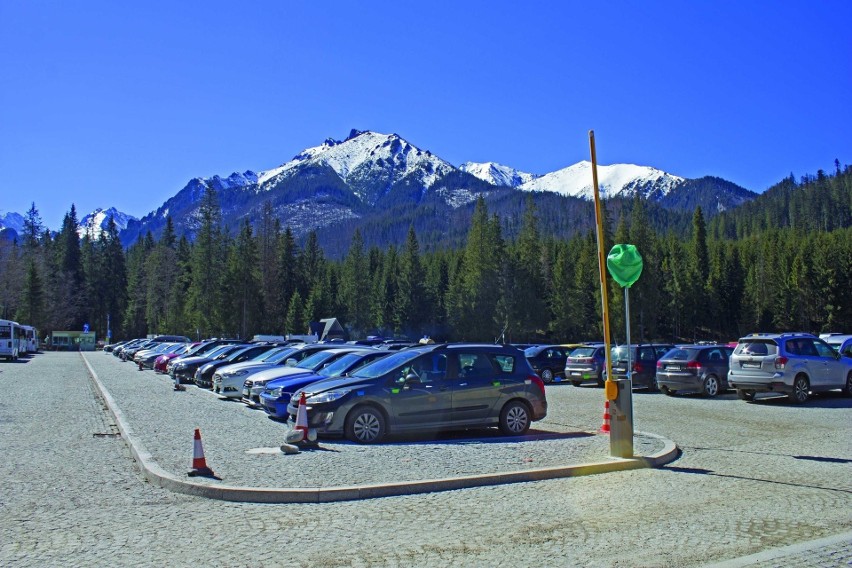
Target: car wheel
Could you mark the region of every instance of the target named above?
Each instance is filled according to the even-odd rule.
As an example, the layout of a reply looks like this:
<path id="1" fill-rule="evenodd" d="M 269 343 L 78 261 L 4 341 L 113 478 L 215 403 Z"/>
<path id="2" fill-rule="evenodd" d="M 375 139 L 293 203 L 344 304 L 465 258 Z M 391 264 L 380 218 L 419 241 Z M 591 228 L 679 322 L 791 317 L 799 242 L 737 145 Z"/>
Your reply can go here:
<path id="1" fill-rule="evenodd" d="M 737 395 L 739 399 L 747 401 L 753 401 L 755 397 L 755 392 L 750 390 L 737 389 Z"/>
<path id="2" fill-rule="evenodd" d="M 845 387 L 843 391 L 846 396 L 852 396 L 852 372 L 850 372 L 847 376 Z"/>
<path id="3" fill-rule="evenodd" d="M 367 406 L 363 406 L 351 411 L 346 420 L 345 431 L 346 437 L 353 442 L 364 444 L 371 444 L 379 442 L 384 437 L 386 429 L 385 420 L 383 415 L 380 411 L 373 407 Z"/>
<path id="4" fill-rule="evenodd" d="M 673 390 L 666 386 L 661 386 L 660 389 L 662 393 L 668 396 L 673 396 L 675 395 L 677 391 Z"/>
<path id="5" fill-rule="evenodd" d="M 541 373 L 541 378 L 543 382 L 547 384 L 552 383 L 554 377 L 553 372 L 549 369 L 543 369 Z"/>
<path id="6" fill-rule="evenodd" d="M 582 383 L 581 381 L 571 381 L 571 384 L 576 387 L 580 387 Z"/>
<path id="7" fill-rule="evenodd" d="M 515 400 L 506 404 L 501 411 L 499 419 L 499 427 L 502 433 L 506 435 L 523 435 L 529 429 L 531 422 L 530 412 L 527 406 L 522 402 Z"/>
<path id="8" fill-rule="evenodd" d="M 793 386 L 793 390 L 788 394 L 788 398 L 794 403 L 799 404 L 806 402 L 809 397 L 809 383 L 807 378 L 803 375 L 799 375 L 794 379 Z"/>
<path id="9" fill-rule="evenodd" d="M 703 394 L 708 397 L 715 397 L 719 392 L 719 382 L 718 378 L 714 375 L 708 375 L 705 379 L 703 383 Z"/>
<path id="10" fill-rule="evenodd" d="M 600 375 L 599 375 L 597 379 L 597 383 L 598 387 L 604 387 L 605 385 L 606 377 L 605 373 Z"/>

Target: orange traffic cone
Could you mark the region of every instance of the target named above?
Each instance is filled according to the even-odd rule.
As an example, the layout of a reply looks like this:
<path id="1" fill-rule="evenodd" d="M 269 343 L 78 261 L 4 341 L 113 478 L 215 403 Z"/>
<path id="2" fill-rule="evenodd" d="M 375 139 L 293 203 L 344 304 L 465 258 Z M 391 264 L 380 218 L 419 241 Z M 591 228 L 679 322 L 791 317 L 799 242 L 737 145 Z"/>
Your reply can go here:
<path id="1" fill-rule="evenodd" d="M 610 404 L 609 400 L 605 400 L 605 408 L 603 418 L 603 423 L 600 429 L 600 433 L 610 434 Z"/>
<path id="2" fill-rule="evenodd" d="M 193 461 L 192 466 L 193 470 L 186 475 L 193 477 L 196 476 L 210 477 L 218 479 L 213 471 L 207 466 L 201 441 L 200 430 L 196 427 L 194 435 Z"/>
<path id="3" fill-rule="evenodd" d="M 306 404 L 306 397 L 305 392 L 302 392 L 299 401 L 294 430 L 302 432 L 299 441 L 307 440 L 308 435 L 308 422 Z"/>

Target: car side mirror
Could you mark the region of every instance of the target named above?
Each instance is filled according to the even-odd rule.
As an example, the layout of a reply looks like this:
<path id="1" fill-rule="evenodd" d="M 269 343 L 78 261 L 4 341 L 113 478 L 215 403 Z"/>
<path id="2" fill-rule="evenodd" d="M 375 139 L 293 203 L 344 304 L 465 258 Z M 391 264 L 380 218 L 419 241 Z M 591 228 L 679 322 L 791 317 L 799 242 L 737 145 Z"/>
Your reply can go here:
<path id="1" fill-rule="evenodd" d="M 405 381 L 406 385 L 413 384 L 421 384 L 421 382 L 420 378 L 417 374 L 413 373 L 410 373 L 406 375 Z"/>

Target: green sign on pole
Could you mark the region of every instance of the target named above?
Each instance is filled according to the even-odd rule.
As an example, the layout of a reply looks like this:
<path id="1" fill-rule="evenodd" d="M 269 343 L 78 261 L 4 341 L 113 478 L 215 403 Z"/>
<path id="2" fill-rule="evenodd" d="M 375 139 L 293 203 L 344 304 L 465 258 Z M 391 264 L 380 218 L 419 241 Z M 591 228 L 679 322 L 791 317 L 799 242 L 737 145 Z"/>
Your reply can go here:
<path id="1" fill-rule="evenodd" d="M 625 288 L 631 287 L 638 279 L 641 274 L 643 267 L 643 259 L 634 245 L 630 244 L 615 244 L 607 257 L 606 263 L 608 270 L 615 281 L 620 285 Z"/>

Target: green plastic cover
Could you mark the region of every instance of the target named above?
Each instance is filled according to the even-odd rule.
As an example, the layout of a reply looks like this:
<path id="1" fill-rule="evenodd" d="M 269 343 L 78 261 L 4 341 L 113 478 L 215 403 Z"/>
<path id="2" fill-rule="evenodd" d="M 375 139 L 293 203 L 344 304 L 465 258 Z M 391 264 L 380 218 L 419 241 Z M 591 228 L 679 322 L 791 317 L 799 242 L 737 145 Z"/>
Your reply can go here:
<path id="1" fill-rule="evenodd" d="M 630 287 L 636 282 L 641 274 L 643 267 L 643 259 L 634 245 L 630 244 L 615 244 L 607 256 L 607 267 L 612 277 L 623 287 Z"/>

